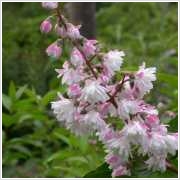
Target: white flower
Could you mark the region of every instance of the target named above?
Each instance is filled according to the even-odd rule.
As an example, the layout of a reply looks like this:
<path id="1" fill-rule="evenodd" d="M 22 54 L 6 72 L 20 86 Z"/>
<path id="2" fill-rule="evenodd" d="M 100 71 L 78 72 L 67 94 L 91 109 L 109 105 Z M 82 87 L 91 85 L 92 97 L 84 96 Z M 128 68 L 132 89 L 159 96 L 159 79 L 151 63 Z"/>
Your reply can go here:
<path id="1" fill-rule="evenodd" d="M 131 143 L 136 144 L 142 144 L 143 144 L 143 146 L 145 141 L 146 143 L 147 139 L 146 129 L 141 122 L 137 121 L 136 122 L 133 118 L 133 121 L 128 124 L 124 127 L 122 131 L 124 135 L 125 136 L 126 136 Z"/>
<path id="2" fill-rule="evenodd" d="M 149 144 L 148 151 L 152 154 L 157 156 L 160 155 L 166 155 L 167 153 L 167 146 L 166 142 L 164 138 L 166 136 L 162 136 L 161 134 L 155 132 L 153 133 L 152 133 L 150 138 L 149 140 Z"/>
<path id="3" fill-rule="evenodd" d="M 93 110 L 89 112 L 82 118 L 81 122 L 85 124 L 86 124 L 86 126 L 93 130 L 97 130 L 99 131 L 103 130 L 106 126 L 106 124 L 102 118 L 101 118 L 99 113 Z"/>
<path id="4" fill-rule="evenodd" d="M 128 160 L 129 157 L 131 153 L 130 152 L 130 145 L 129 140 L 124 136 L 120 136 L 122 137 L 114 137 L 106 141 L 108 142 L 105 143 L 107 148 L 107 152 L 111 151 L 116 152 L 123 158 L 123 161 L 126 160 L 124 161 Z"/>
<path id="5" fill-rule="evenodd" d="M 153 87 L 152 81 L 155 81 L 156 79 L 156 74 L 155 76 L 156 70 L 156 68 L 154 67 L 149 68 L 145 68 L 145 63 L 143 63 L 142 67 L 141 65 L 138 71 L 135 75 L 135 78 L 134 83 L 136 88 L 138 88 L 139 94 L 141 98 L 144 94 L 145 94 L 149 92 Z"/>
<path id="6" fill-rule="evenodd" d="M 173 155 L 175 155 L 175 154 L 178 149 L 178 138 L 173 135 L 168 135 L 164 137 L 167 147 L 167 152 L 168 152 Z"/>
<path id="7" fill-rule="evenodd" d="M 113 50 L 114 51 L 109 51 L 106 55 L 105 53 L 104 60 L 104 65 L 108 70 L 110 73 L 111 74 L 113 75 L 115 71 L 119 71 L 123 61 L 123 58 L 121 57 L 125 56 L 124 52 L 123 51 Z"/>
<path id="8" fill-rule="evenodd" d="M 164 172 L 166 169 L 166 157 L 159 155 L 161 156 L 153 156 L 148 159 L 145 163 L 148 165 L 148 169 L 153 169 L 151 170 L 156 171 L 158 170 Z"/>
<path id="9" fill-rule="evenodd" d="M 80 98 L 81 100 L 86 101 L 90 103 L 94 104 L 98 102 L 104 102 L 109 98 L 106 92 L 106 88 L 102 86 L 96 81 L 93 81 L 89 83 L 85 85 L 85 86 L 82 91 L 82 94 Z"/>
<path id="10" fill-rule="evenodd" d="M 128 120 L 130 119 L 130 115 L 132 115 L 136 114 L 140 110 L 138 101 L 132 100 L 122 99 L 124 100 L 119 101 L 118 106 L 118 113 L 120 118 L 124 120 Z"/>
<path id="11" fill-rule="evenodd" d="M 54 102 L 52 102 L 52 106 L 51 107 L 53 110 L 54 114 L 55 114 L 57 119 L 59 120 L 57 121 L 63 122 L 64 120 L 64 122 L 68 121 L 72 121 L 74 117 L 73 117 L 75 109 L 73 102 L 71 100 L 64 98 L 61 99 L 61 100 Z"/>
<path id="12" fill-rule="evenodd" d="M 59 73 L 58 77 L 61 77 L 62 75 L 62 84 L 73 85 L 71 84 L 77 83 L 83 79 L 82 74 L 79 70 L 80 69 L 77 69 L 69 68 L 69 65 L 66 61 L 63 65 L 63 69 L 56 69 L 56 73 L 57 72 Z"/>

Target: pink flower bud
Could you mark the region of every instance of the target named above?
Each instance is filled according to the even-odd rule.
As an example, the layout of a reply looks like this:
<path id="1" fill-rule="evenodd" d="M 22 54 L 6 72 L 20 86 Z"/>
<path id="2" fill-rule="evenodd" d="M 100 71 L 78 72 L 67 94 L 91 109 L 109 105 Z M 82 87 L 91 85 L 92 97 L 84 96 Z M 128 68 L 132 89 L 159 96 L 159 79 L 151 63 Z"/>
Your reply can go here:
<path id="1" fill-rule="evenodd" d="M 56 23 L 55 27 L 55 31 L 57 34 L 59 36 L 63 38 L 67 37 L 67 33 L 64 27 L 59 27 Z"/>
<path id="2" fill-rule="evenodd" d="M 51 31 L 52 27 L 51 21 L 49 19 L 47 20 L 48 19 L 44 20 L 41 24 L 40 29 L 42 33 L 49 33 Z"/>
<path id="3" fill-rule="evenodd" d="M 42 2 L 42 7 L 50 10 L 52 9 L 56 9 L 58 6 L 58 2 Z"/>
<path id="4" fill-rule="evenodd" d="M 62 52 L 62 51 L 61 47 L 57 45 L 57 42 L 52 43 L 51 46 L 50 44 L 46 50 L 46 53 L 49 54 L 47 55 L 55 58 L 59 58 Z"/>

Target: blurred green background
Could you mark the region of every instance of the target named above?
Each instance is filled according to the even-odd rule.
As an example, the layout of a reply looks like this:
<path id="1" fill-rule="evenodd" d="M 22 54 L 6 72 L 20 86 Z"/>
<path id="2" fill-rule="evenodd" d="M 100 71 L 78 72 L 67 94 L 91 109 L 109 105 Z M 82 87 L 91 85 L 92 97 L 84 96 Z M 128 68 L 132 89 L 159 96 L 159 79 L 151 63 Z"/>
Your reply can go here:
<path id="1" fill-rule="evenodd" d="M 3 39 L 2 44 L 2 65 L 3 97 L 2 101 L 3 107 L 2 111 L 3 147 L 3 177 L 82 177 L 88 172 L 95 169 L 103 163 L 104 154 L 102 145 L 97 142 L 94 138 L 90 139 L 86 137 L 78 138 L 71 134 L 59 125 L 54 118 L 50 109 L 50 102 L 56 99 L 56 91 L 65 92 L 66 88 L 62 86 L 56 76 L 55 67 L 61 67 L 68 54 L 68 47 L 65 47 L 65 52 L 62 58 L 58 61 L 54 61 L 46 56 L 45 50 L 48 45 L 55 40 L 56 36 L 52 34 L 48 35 L 41 34 L 39 28 L 40 23 L 48 16 L 48 12 L 42 8 L 40 3 L 26 3 L 2 2 L 3 13 L 2 34 Z M 146 100 L 151 103 L 158 106 L 160 113 L 161 121 L 170 125 L 169 130 L 173 132 L 177 131 L 178 120 L 177 115 L 169 116 L 169 110 L 177 114 L 178 108 L 178 27 L 178 3 L 107 3 L 103 3 L 96 3 L 96 25 L 97 38 L 105 49 L 121 49 L 125 51 L 126 55 L 123 66 L 127 70 L 136 69 L 144 60 L 148 66 L 153 66 L 157 67 L 157 81 L 154 89 L 150 94 L 146 96 Z M 172 159 L 177 164 L 177 156 Z"/>

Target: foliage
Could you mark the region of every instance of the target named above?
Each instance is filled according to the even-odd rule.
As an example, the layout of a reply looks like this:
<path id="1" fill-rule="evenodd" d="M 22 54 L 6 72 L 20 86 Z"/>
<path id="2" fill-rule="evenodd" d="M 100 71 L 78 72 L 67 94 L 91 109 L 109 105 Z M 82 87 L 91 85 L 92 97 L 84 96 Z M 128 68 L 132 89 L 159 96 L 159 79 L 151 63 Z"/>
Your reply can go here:
<path id="1" fill-rule="evenodd" d="M 57 91 L 64 93 L 65 88 L 61 87 L 58 89 L 50 91 L 43 96 L 37 95 L 34 89 L 28 89 L 27 85 L 17 88 L 12 81 L 9 87 L 8 94 L 3 94 L 2 98 L 3 108 L 2 121 L 3 129 L 3 177 L 75 177 L 79 177 L 87 171 L 96 167 L 102 162 L 102 152 L 99 152 L 99 148 L 92 148 L 94 144 L 88 144 L 87 138 L 77 138 L 70 134 L 58 125 L 58 124 L 54 119 L 49 111 L 49 103 L 55 99 Z"/>

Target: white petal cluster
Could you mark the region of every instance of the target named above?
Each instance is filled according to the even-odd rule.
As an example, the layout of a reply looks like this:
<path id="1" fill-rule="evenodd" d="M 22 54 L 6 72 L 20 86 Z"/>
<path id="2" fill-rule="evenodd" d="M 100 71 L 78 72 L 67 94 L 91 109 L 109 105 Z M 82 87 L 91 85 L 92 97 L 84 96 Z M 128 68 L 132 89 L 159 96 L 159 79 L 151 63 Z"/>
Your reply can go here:
<path id="1" fill-rule="evenodd" d="M 99 82 L 95 81 L 91 81 L 93 82 L 90 82 L 83 88 L 81 97 L 80 98 L 81 100 L 86 101 L 92 104 L 94 104 L 98 102 L 104 102 L 109 98 L 106 92 L 107 91 L 106 88 L 100 85 Z"/>
<path id="2" fill-rule="evenodd" d="M 144 63 L 141 67 L 140 65 L 139 71 L 135 74 L 135 78 L 134 83 L 136 88 L 138 88 L 139 93 L 140 97 L 142 97 L 147 93 L 153 88 L 153 86 L 152 82 L 156 80 L 156 74 L 155 76 L 156 70 L 156 68 L 154 67 L 149 68 L 145 68 L 145 64 Z"/>
<path id="3" fill-rule="evenodd" d="M 104 56 L 104 65 L 113 76 L 115 71 L 119 71 L 121 66 L 123 62 L 123 58 L 125 55 L 125 53 L 123 51 L 114 50 L 110 51 L 106 54 Z"/>

